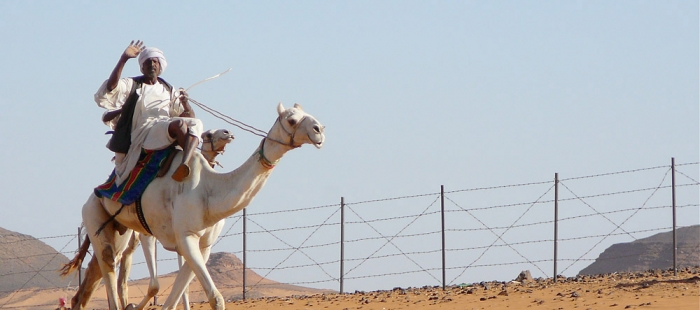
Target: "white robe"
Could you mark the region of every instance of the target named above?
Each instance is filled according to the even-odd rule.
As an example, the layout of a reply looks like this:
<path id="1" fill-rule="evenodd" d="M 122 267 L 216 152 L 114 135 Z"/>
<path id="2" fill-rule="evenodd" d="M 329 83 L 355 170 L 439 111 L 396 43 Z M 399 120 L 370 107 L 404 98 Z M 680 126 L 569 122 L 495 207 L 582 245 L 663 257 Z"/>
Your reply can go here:
<path id="1" fill-rule="evenodd" d="M 178 91 L 174 89 L 170 92 L 159 82 L 153 85 L 142 83 L 141 88 L 136 90 L 139 97 L 136 103 L 132 120 L 131 143 L 130 149 L 126 155 L 116 153 L 115 167 L 116 181 L 117 186 L 126 180 L 138 161 L 142 149 L 153 150 L 159 150 L 167 147 L 174 142 L 174 138 L 170 137 L 168 133 L 168 126 L 171 121 L 179 116 L 184 110 L 176 95 Z M 106 113 L 121 108 L 127 99 L 134 82 L 132 78 L 121 78 L 113 91 L 107 91 L 107 80 L 103 83 L 94 96 L 95 101 L 98 106 L 107 109 Z M 180 118 L 187 123 L 190 129 L 189 134 L 199 138 L 203 130 L 203 124 L 199 119 L 191 118 Z M 111 128 L 115 128 L 119 117 L 104 123 Z"/>

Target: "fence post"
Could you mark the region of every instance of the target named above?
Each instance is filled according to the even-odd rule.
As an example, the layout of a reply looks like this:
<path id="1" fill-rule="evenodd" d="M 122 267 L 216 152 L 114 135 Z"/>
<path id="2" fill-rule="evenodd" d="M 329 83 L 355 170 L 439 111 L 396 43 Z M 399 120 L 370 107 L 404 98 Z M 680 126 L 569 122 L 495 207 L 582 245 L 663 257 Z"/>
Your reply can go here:
<path id="1" fill-rule="evenodd" d="M 442 245 L 442 288 L 444 292 L 446 283 L 446 267 L 445 244 L 445 218 L 444 189 L 444 185 L 441 185 L 441 219 Z"/>
<path id="2" fill-rule="evenodd" d="M 246 210 L 244 207 L 243 212 L 243 219 L 242 226 L 243 231 L 242 235 L 243 241 L 243 251 L 242 256 L 243 272 L 242 279 L 243 277 L 242 292 L 242 299 L 246 301 L 246 289 L 247 283 L 246 270 L 247 266 L 246 261 Z"/>
<path id="3" fill-rule="evenodd" d="M 558 248 L 558 185 L 559 181 L 558 177 L 558 173 L 555 173 L 554 200 L 554 246 L 553 269 L 553 273 L 554 283 L 558 282 L 557 281 L 557 270 Z"/>
<path id="4" fill-rule="evenodd" d="M 78 248 L 79 250 L 82 246 L 82 239 L 81 241 L 82 235 L 82 227 L 78 227 Z M 82 283 L 82 263 L 81 266 L 78 267 L 78 285 L 80 286 Z"/>
<path id="5" fill-rule="evenodd" d="M 344 242 L 345 238 L 344 233 L 344 210 L 345 208 L 344 197 L 341 197 L 340 224 L 340 253 L 340 287 L 339 291 L 342 295 L 344 291 Z"/>
<path id="6" fill-rule="evenodd" d="M 672 187 L 672 210 L 673 232 L 673 268 L 674 276 L 678 275 L 677 274 L 677 246 L 676 223 L 677 225 L 676 218 L 676 198 L 675 175 L 675 160 L 672 156 L 671 161 Z"/>

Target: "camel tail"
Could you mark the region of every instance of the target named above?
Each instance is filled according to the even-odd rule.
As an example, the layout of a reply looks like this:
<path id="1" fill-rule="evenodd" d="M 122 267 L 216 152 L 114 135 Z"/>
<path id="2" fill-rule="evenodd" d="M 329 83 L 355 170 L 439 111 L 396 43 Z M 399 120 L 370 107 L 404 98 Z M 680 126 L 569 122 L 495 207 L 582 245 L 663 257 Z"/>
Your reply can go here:
<path id="1" fill-rule="evenodd" d="M 90 240 L 88 237 L 82 244 L 78 252 L 74 258 L 63 266 L 59 271 L 61 276 L 64 277 L 70 274 L 82 266 L 82 263 L 89 248 L 90 244 Z"/>

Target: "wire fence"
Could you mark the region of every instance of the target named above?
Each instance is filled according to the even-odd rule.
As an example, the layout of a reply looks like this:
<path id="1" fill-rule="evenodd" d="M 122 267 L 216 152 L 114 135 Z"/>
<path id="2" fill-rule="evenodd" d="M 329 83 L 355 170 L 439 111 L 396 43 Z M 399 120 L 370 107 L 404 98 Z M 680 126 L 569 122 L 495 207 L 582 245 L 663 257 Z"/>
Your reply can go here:
<path id="1" fill-rule="evenodd" d="M 633 258 L 639 254 L 603 252 L 613 244 L 633 242 L 663 232 L 673 232 L 673 246 L 667 249 L 673 257 L 663 268 L 680 268 L 676 262 L 699 261 L 700 244 L 677 242 L 675 235 L 677 229 L 699 224 L 698 163 L 676 164 L 673 160 L 671 165 L 560 179 L 557 173 L 552 180 L 447 191 L 442 187 L 431 193 L 353 202 L 341 197 L 339 203 L 271 212 L 243 212 L 230 217 L 212 252 L 228 252 L 244 259 L 226 273 L 237 275 L 227 284 L 217 284 L 219 289 L 233 289 L 239 291 L 228 295 L 229 299 L 264 296 L 266 287 L 274 287 L 278 282 L 310 288 L 343 292 L 417 286 L 445 286 L 489 280 L 513 280 L 522 270 L 530 270 L 535 277 L 573 276 L 581 271 L 594 270 L 592 263 Z M 37 238 L 0 239 L 0 244 L 16 246 L 35 240 L 57 239 L 67 241 L 58 253 L 72 257 L 78 238 L 75 234 Z M 56 307 L 54 305 L 17 305 L 20 290 L 0 291 L 0 309 Z M 161 274 L 177 271 L 177 259 L 172 252 L 159 251 L 158 268 Z M 0 274 L 0 283 L 11 277 L 35 278 L 48 271 L 44 268 Z M 18 263 L 33 258 L 58 256 L 54 252 L 7 258 L 1 264 Z M 75 293 L 75 285 L 36 289 L 31 292 L 64 290 L 69 297 Z M 132 274 L 145 270 L 145 263 L 136 254 Z M 130 299 L 142 299 L 146 292 L 132 289 Z M 243 270 L 255 271 L 256 276 L 243 277 Z M 161 286 L 161 298 L 170 288 Z"/>

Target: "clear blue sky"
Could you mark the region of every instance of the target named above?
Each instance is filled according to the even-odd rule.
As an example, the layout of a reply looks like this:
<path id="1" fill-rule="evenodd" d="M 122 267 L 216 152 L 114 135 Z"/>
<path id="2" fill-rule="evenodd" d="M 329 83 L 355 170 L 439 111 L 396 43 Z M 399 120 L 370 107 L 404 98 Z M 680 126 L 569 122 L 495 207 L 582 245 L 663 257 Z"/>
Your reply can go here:
<path id="1" fill-rule="evenodd" d="M 683 163 L 699 161 L 699 104 L 698 1 L 221 1 L 198 3 L 178 1 L 162 5 L 153 2 L 31 1 L 0 1 L 0 90 L 2 138 L 0 191 L 1 205 L 0 227 L 38 237 L 73 234 L 81 223 L 80 209 L 93 187 L 105 180 L 112 168 L 103 124 L 93 96 L 131 40 L 139 39 L 164 51 L 169 65 L 163 77 L 176 86 L 187 86 L 231 67 L 232 72 L 191 90 L 191 97 L 235 118 L 265 130 L 274 123 L 276 102 L 299 103 L 326 126 L 327 144 L 320 150 L 307 146 L 286 155 L 267 184 L 250 206 L 251 213 L 339 203 L 340 197 L 355 201 L 436 192 L 442 183 L 451 190 L 553 179 L 555 171 L 568 177 L 666 165 L 672 156 Z M 197 110 L 207 128 L 230 128 L 237 137 L 220 161 L 228 171 L 236 167 L 253 152 L 260 139 Z M 122 76 L 138 75 L 137 63 L 129 61 Z M 66 240 L 47 242 L 58 249 Z M 699 220 L 690 216 L 684 224 L 696 224 Z M 689 172 L 697 181 L 697 168 Z"/>

